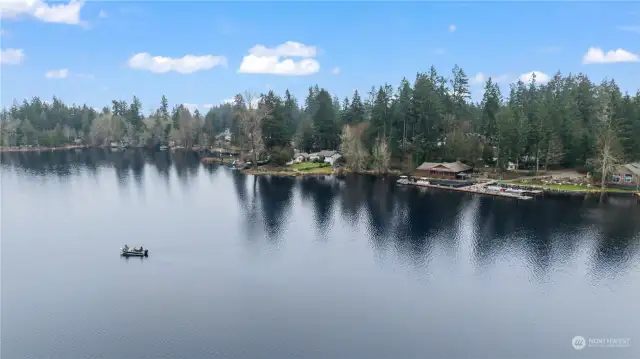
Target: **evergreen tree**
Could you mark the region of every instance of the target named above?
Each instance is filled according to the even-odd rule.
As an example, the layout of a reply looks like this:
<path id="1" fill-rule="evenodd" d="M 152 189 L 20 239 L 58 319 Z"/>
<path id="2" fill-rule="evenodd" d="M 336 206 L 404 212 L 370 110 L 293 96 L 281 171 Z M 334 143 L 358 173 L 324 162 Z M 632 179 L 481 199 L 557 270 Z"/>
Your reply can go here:
<path id="1" fill-rule="evenodd" d="M 332 98 L 326 90 L 321 89 L 318 94 L 315 100 L 317 104 L 317 109 L 313 118 L 313 129 L 315 136 L 315 146 L 321 150 L 327 149 L 329 150 L 337 148 L 338 142 L 338 132 L 336 126 L 335 115 L 335 111 L 333 107 Z"/>

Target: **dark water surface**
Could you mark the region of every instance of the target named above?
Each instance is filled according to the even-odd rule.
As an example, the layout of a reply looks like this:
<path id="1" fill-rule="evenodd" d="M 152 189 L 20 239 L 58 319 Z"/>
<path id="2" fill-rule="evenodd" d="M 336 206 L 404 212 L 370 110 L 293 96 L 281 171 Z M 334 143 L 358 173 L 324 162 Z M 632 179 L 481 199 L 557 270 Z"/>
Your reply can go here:
<path id="1" fill-rule="evenodd" d="M 368 177 L 287 179 L 246 176 L 223 167 L 202 167 L 193 154 L 85 151 L 2 155 L 2 359 L 171 358 L 329 358 L 333 359 L 502 358 L 640 358 L 640 205 L 628 198 L 590 199 L 548 199 L 526 202 L 396 186 L 393 181 Z M 573 349 L 572 338 L 579 335 L 588 338 L 628 338 L 626 347 Z M 125 244 L 149 247 L 149 259 L 120 259 L 118 249 Z"/>

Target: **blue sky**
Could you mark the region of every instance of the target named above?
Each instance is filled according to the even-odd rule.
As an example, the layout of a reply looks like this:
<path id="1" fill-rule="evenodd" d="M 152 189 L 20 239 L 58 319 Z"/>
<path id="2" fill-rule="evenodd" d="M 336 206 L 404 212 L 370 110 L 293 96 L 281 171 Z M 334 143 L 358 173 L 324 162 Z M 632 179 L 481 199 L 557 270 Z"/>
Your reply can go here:
<path id="1" fill-rule="evenodd" d="M 67 103 L 85 103 L 98 108 L 116 99 L 130 100 L 134 94 L 140 98 L 146 112 L 157 106 L 164 93 L 171 104 L 186 103 L 200 106 L 201 111 L 209 105 L 219 103 L 246 89 L 261 93 L 270 88 L 282 94 L 287 87 L 302 101 L 309 85 L 318 84 L 342 98 L 357 88 L 363 92 L 387 82 L 396 87 L 404 76 L 412 81 L 417 71 L 427 71 L 432 63 L 440 72 L 448 75 L 455 64 L 459 64 L 472 80 L 473 99 L 481 98 L 482 79 L 491 76 L 501 81 L 504 89 L 523 74 L 537 71 L 551 76 L 557 71 L 586 73 L 595 81 L 613 77 L 625 91 L 635 92 L 640 81 L 640 5 L 629 2 L 335 2 L 242 2 L 126 1 L 46 3 L 37 0 L 30 6 L 17 0 L 3 3 L 1 96 L 3 106 L 34 96 L 49 100 L 55 94 Z M 165 57 L 164 64 L 155 62 L 153 56 Z M 182 59 L 187 55 L 198 56 L 185 63 Z M 272 66 L 288 58 L 289 64 Z"/>

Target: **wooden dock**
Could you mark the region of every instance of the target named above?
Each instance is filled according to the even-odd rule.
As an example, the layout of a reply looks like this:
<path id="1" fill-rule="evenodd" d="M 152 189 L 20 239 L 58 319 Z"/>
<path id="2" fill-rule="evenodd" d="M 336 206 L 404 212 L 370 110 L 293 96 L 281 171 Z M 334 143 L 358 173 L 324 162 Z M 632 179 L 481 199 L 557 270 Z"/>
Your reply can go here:
<path id="1" fill-rule="evenodd" d="M 486 188 L 497 182 L 491 181 L 483 183 L 480 183 L 462 187 L 457 187 L 433 184 L 429 183 L 426 181 L 420 181 L 414 182 L 401 180 L 397 183 L 407 185 L 412 185 L 421 187 L 434 188 L 467 193 L 488 195 L 498 197 L 503 197 L 521 200 L 530 200 L 534 198 L 533 196 L 494 190 Z M 530 191 L 534 195 L 539 193 L 536 191 Z M 542 191 L 538 192 L 542 194 Z"/>
<path id="2" fill-rule="evenodd" d="M 482 194 L 500 197 L 504 197 L 517 199 L 522 200 L 530 200 L 534 197 L 517 194 L 505 192 L 490 191 L 485 188 L 486 186 L 475 185 L 464 187 L 456 187 L 444 186 L 428 184 L 420 183 L 416 183 L 417 186 L 435 188 L 454 191 L 476 194 Z"/>

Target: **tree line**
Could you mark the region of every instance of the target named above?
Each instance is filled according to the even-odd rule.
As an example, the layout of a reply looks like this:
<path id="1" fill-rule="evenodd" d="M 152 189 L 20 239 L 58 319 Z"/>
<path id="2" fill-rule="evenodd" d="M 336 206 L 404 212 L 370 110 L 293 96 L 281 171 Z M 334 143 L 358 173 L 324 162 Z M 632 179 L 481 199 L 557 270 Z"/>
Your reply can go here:
<path id="1" fill-rule="evenodd" d="M 215 145 L 216 136 L 229 129 L 233 144 L 242 148 L 256 161 L 260 158 L 272 158 L 278 162 L 291 157 L 294 148 L 307 152 L 329 149 L 341 150 L 348 166 L 355 170 L 372 169 L 385 171 L 392 167 L 412 168 L 424 161 L 463 161 L 475 167 L 488 165 L 497 170 L 504 170 L 510 162 L 521 168 L 539 170 L 551 167 L 592 168 L 606 176 L 618 162 L 640 160 L 640 90 L 634 94 L 623 93 L 613 79 L 596 84 L 583 74 L 555 74 L 547 83 L 538 83 L 534 73 L 529 83 L 521 81 L 511 84 L 507 95 L 490 77 L 485 83 L 483 98 L 479 103 L 471 101 L 469 77 L 458 65 L 445 77 L 432 66 L 427 73 L 418 72 L 413 82 L 403 78 L 397 89 L 388 84 L 372 88 L 365 96 L 357 91 L 342 100 L 317 85 L 310 87 L 302 104 L 287 89 L 283 97 L 272 91 L 258 95 L 248 92 L 236 95 L 233 102 L 212 107 L 205 115 L 179 104 L 170 109 L 167 98 L 163 96 L 157 109 L 147 116 L 141 113 L 141 101 L 134 96 L 130 103 L 118 100 L 98 111 L 86 105 L 67 105 L 55 96 L 50 104 L 36 97 L 1 110 L 2 134 L 0 139 L 2 146 L 38 145 L 57 146 L 79 141 L 100 147 L 112 141 L 125 141 L 132 146 L 153 147 L 172 141 L 185 147 Z"/>

